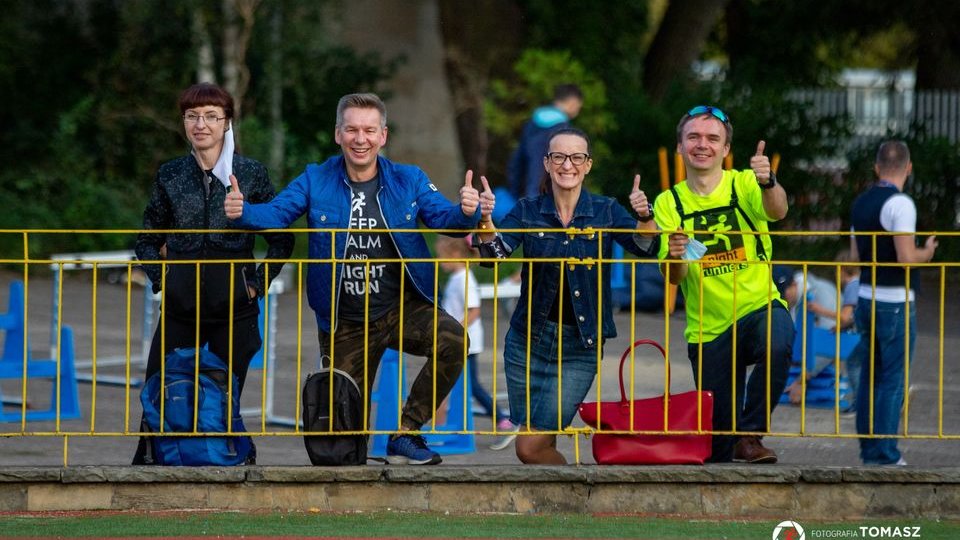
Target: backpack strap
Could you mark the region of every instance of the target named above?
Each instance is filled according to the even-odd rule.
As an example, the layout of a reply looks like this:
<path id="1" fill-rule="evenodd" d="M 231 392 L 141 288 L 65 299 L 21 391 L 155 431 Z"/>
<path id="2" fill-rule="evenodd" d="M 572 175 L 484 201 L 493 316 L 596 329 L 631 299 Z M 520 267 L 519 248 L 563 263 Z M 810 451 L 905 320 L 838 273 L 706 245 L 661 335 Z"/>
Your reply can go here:
<path id="1" fill-rule="evenodd" d="M 735 184 L 735 180 L 731 184 L 731 196 L 730 205 L 738 211 L 752 232 L 758 232 L 758 230 L 750 218 L 739 204 Z M 754 235 L 755 243 L 755 247 L 759 260 L 767 260 L 767 258 L 763 244 L 762 239 L 759 235 Z"/>
<path id="2" fill-rule="evenodd" d="M 687 217 L 680 199 L 678 194 L 674 185 L 670 187 L 670 192 L 674 198 L 675 202 L 676 209 L 680 218 L 681 226 L 683 222 Z"/>
<path id="3" fill-rule="evenodd" d="M 144 444 L 143 465 L 155 465 L 157 462 L 154 445 L 154 437 L 142 437 Z M 141 422 L 141 432 L 151 432 L 145 418 Z"/>

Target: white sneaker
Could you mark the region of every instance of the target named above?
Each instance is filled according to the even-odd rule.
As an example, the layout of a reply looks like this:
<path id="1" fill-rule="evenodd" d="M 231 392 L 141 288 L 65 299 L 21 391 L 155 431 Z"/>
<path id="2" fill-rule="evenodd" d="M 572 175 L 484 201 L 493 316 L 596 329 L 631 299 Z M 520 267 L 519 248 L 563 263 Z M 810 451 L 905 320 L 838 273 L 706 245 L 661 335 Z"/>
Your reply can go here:
<path id="1" fill-rule="evenodd" d="M 897 466 L 906 466 L 907 464 L 903 457 L 902 458 L 901 456 L 895 464 Z"/>
<path id="2" fill-rule="evenodd" d="M 513 425 L 509 430 L 498 430 L 501 432 L 507 432 L 508 434 L 504 435 L 500 440 L 490 445 L 489 448 L 496 451 L 502 450 L 508 447 L 513 442 L 517 435 L 515 434 L 519 431 L 520 425 Z"/>

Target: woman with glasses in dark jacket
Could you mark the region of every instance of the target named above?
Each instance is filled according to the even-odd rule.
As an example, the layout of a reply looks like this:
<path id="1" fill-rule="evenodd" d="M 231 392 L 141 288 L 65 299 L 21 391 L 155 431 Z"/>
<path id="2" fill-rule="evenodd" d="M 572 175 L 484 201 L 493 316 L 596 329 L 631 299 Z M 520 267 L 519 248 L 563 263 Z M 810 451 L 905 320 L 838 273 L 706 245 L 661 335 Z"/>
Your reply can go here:
<path id="1" fill-rule="evenodd" d="M 184 131 L 192 149 L 189 154 L 162 164 L 157 173 L 151 197 L 144 212 L 143 229 L 136 242 L 136 253 L 156 293 L 163 294 L 161 317 L 149 353 L 145 379 L 160 371 L 162 358 L 177 348 L 207 346 L 209 350 L 230 365 L 242 388 L 250 361 L 261 347 L 258 298 L 264 295 L 271 281 L 281 271 L 282 263 L 214 262 L 208 261 L 253 260 L 254 234 L 219 232 L 231 228 L 223 210 L 224 197 L 233 182 L 250 202 L 266 202 L 273 198 L 275 192 L 264 166 L 256 161 L 234 153 L 233 126 L 234 100 L 230 94 L 216 84 L 200 83 L 185 89 L 178 100 Z M 293 235 L 288 233 L 262 234 L 268 245 L 266 259 L 271 261 L 289 259 L 294 243 Z M 133 464 L 149 464 L 154 461 L 145 439 L 141 436 Z M 212 231 L 171 233 L 153 231 L 177 229 Z M 177 260 L 205 262 L 176 264 Z M 231 321 L 232 325 L 232 360 L 230 337 Z M 199 340 L 196 332 L 199 318 Z"/>

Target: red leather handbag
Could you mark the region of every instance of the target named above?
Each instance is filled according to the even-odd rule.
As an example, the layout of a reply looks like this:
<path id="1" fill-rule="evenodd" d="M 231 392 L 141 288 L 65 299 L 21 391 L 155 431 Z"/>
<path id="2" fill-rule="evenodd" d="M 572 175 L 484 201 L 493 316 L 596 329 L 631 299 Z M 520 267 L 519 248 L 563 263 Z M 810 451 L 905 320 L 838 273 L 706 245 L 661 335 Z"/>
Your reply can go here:
<path id="1" fill-rule="evenodd" d="M 629 401 L 626 396 L 623 378 L 623 365 L 631 350 L 640 345 L 651 345 L 665 355 L 664 347 L 652 340 L 642 339 L 637 341 L 624 352 L 620 360 L 619 375 L 621 399 L 615 402 L 584 402 L 579 407 L 579 414 L 586 424 L 598 430 L 592 437 L 593 454 L 597 463 L 626 465 L 643 464 L 702 464 L 711 454 L 711 435 L 689 432 L 710 431 L 712 427 L 713 395 L 707 391 L 692 391 L 676 394 L 669 393 L 670 370 L 667 364 L 668 393 L 664 396 Z M 649 432 L 686 432 L 678 435 L 649 433 Z M 667 430 L 663 429 L 666 417 Z M 631 426 L 631 407 L 633 418 Z"/>

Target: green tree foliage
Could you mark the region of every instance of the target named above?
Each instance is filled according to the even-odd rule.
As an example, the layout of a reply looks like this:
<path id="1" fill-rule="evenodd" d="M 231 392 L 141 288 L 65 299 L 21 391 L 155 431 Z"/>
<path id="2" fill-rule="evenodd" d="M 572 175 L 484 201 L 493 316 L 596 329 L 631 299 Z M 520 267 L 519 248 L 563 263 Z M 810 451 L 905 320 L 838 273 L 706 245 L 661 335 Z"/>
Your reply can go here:
<path id="1" fill-rule="evenodd" d="M 606 86 L 596 75 L 592 73 L 568 51 L 548 51 L 536 49 L 527 49 L 523 53 L 512 69 L 516 78 L 510 82 L 495 79 L 491 84 L 492 99 L 487 109 L 487 120 L 490 131 L 497 136 L 509 136 L 518 134 L 524 122 L 529 119 L 530 109 L 552 101 L 554 88 L 557 84 L 568 83 L 578 84 L 584 94 L 584 102 L 590 104 L 578 118 L 578 123 L 584 129 L 601 136 L 615 126 L 611 115 L 607 110 Z"/>
<path id="2" fill-rule="evenodd" d="M 924 40 L 936 39 L 939 44 L 959 43 L 957 26 L 941 22 L 938 13 L 952 14 L 957 8 L 926 1 L 862 0 L 793 3 L 774 0 L 729 0 L 699 59 L 717 61 L 722 68 L 718 76 L 703 80 L 692 70 L 674 79 L 662 99 L 651 100 L 642 84 L 646 39 L 654 29 L 648 28 L 649 2 L 621 2 L 605 5 L 603 9 L 585 9 L 579 2 L 520 1 L 527 25 L 524 57 L 540 59 L 554 55 L 566 64 L 582 66 L 604 83 L 608 100 L 604 105 L 611 119 L 605 130 L 593 130 L 589 124 L 594 103 L 587 97 L 583 114 L 573 122 L 588 131 L 606 152 L 597 159 L 591 181 L 596 189 L 625 201 L 633 173 L 643 174 L 642 188 L 654 197 L 660 190 L 656 150 L 663 146 L 672 154 L 676 144 L 676 124 L 683 112 L 698 104 L 717 104 L 731 115 L 736 130 L 732 146 L 735 168 L 746 168 L 759 140 L 766 140 L 768 153 L 781 155 L 779 175 L 791 198 L 791 213 L 777 228 L 792 230 L 828 229 L 842 231 L 849 227 L 849 207 L 864 177 L 860 156 L 873 154 L 875 143 L 851 150 L 852 118 L 819 116 L 812 104 L 797 98 L 797 89 L 838 88 L 837 77 L 843 68 L 864 65 L 881 69 L 901 69 L 939 63 L 946 66 L 960 53 L 960 47 L 923 47 Z M 959 165 L 955 159 L 959 146 L 914 134 L 908 137 L 921 176 L 912 184 L 922 219 L 918 227 L 955 228 Z M 490 164 L 506 161 L 506 151 L 514 146 L 517 128 L 532 108 L 548 100 L 547 81 L 564 67 L 543 62 L 533 65 L 520 59 L 513 78 L 492 84 L 487 116 L 498 142 L 491 147 L 504 155 L 490 158 Z M 846 239 L 839 234 L 834 238 L 804 239 L 778 238 L 778 257 L 830 259 Z M 540 85 L 540 92 L 527 91 Z"/>
<path id="3" fill-rule="evenodd" d="M 651 129 L 651 124 L 662 123 L 659 112 L 650 110 L 641 82 L 644 42 L 647 38 L 650 2 L 643 0 L 629 0 L 604 4 L 602 9 L 593 8 L 575 0 L 530 0 L 522 3 L 528 25 L 526 55 L 531 49 L 541 56 L 551 53 L 578 65 L 591 77 L 603 83 L 604 100 L 585 89 L 584 109 L 574 123 L 590 135 L 596 148 L 594 166 L 590 176 L 591 189 L 626 200 L 635 172 L 643 174 L 643 189 L 656 194 L 656 151 L 666 130 Z M 569 82 L 562 77 L 564 67 L 544 65 L 545 70 L 537 76 L 541 85 L 539 93 L 516 95 L 508 107 L 505 91 L 492 84 L 493 107 L 507 109 L 513 132 L 508 134 L 492 127 L 495 137 L 489 162 L 492 168 L 505 166 L 509 153 L 515 146 L 520 126 L 534 108 L 550 100 L 553 84 Z M 497 83 L 504 86 L 524 85 L 525 68 L 519 60 L 515 66 L 517 77 Z M 497 116 L 488 109 L 488 118 Z"/>
<path id="4" fill-rule="evenodd" d="M 114 2 L 40 2 L 15 2 L 6 6 L 18 15 L 2 20 L 15 23 L 0 36 L 0 64 L 17 66 L 13 70 L 0 72 L 0 101 L 5 105 L 0 113 L 6 126 L 0 151 L 5 166 L 0 173 L 0 205 L 9 210 L 0 215 L 0 228 L 129 228 L 137 226 L 146 188 L 162 152 L 169 156 L 172 147 L 177 146 L 174 94 L 170 89 L 189 81 L 190 70 L 180 70 L 177 65 L 188 65 L 187 46 L 183 13 L 173 2 L 129 2 L 118 7 Z M 124 247 L 131 239 L 115 236 L 65 237 L 39 237 L 31 246 L 32 256 L 57 251 Z M 6 253 L 9 248 L 20 249 L 20 238 L 4 237 L 0 246 Z M 167 24 L 152 24 L 161 12 Z"/>
<path id="5" fill-rule="evenodd" d="M 516 62 L 513 69 L 515 78 L 509 82 L 499 79 L 491 80 L 490 89 L 491 98 L 487 104 L 485 112 L 488 128 L 493 135 L 504 140 L 516 141 L 525 122 L 529 119 L 532 108 L 552 101 L 554 88 L 557 84 L 576 83 L 584 94 L 584 102 L 589 104 L 576 119 L 576 125 L 588 133 L 592 140 L 592 153 L 595 164 L 600 165 L 611 155 L 604 136 L 616 128 L 612 115 L 608 110 L 605 84 L 567 51 L 547 51 L 527 48 Z M 603 176 L 602 169 L 597 169 L 591 176 L 592 181 Z M 506 179 L 501 173 L 494 177 Z M 498 166 L 491 164 L 491 169 L 497 170 Z"/>
<path id="6" fill-rule="evenodd" d="M 908 2 L 852 0 L 848 2 L 820 2 L 814 10 L 805 2 L 782 3 L 771 0 L 730 0 L 723 23 L 717 27 L 707 53 L 724 60 L 727 65 L 717 99 L 733 114 L 738 140 L 734 141 L 734 155 L 748 157 L 758 137 L 766 139 L 768 150 L 782 154 L 781 176 L 791 198 L 791 211 L 781 227 L 798 230 L 825 229 L 840 231 L 849 229 L 849 210 L 854 197 L 873 179 L 872 165 L 878 139 L 860 147 L 851 147 L 852 123 L 849 117 L 816 117 L 810 104 L 789 97 L 798 88 L 836 88 L 840 69 L 865 65 L 879 69 L 901 69 L 915 67 L 929 51 L 920 46 L 922 34 L 944 30 L 926 23 L 937 10 L 923 1 Z M 921 126 L 914 126 L 910 133 L 888 133 L 883 138 L 902 137 L 910 143 L 918 173 L 917 180 L 908 186 L 918 205 L 918 229 L 950 230 L 955 227 L 958 179 L 960 179 L 960 163 L 956 159 L 960 146 L 925 136 Z M 778 256 L 792 258 L 831 259 L 836 250 L 848 245 L 845 235 L 799 240 L 795 237 L 778 239 Z M 959 51 L 942 50 L 936 54 L 948 60 Z M 802 31 L 789 31 L 787 21 L 800 22 Z M 738 158 L 736 166 L 745 166 L 746 162 Z M 850 164 L 845 169 L 836 169 L 843 162 Z"/>
<path id="7" fill-rule="evenodd" d="M 176 105 L 180 91 L 195 81 L 198 63 L 193 16 L 200 10 L 208 22 L 215 62 L 222 62 L 221 2 L 197 3 L 191 0 L 26 0 L 6 3 L 0 23 L 0 136 L 0 201 L 0 229 L 137 229 L 158 164 L 190 151 Z M 332 136 L 334 104 L 342 94 L 359 89 L 382 90 L 378 84 L 392 73 L 397 63 L 332 45 L 318 29 L 322 27 L 322 4 L 268 0 L 258 4 L 263 20 L 255 26 L 247 61 L 253 79 L 243 104 L 244 115 L 238 127 L 242 152 L 266 162 L 268 141 L 265 70 L 269 8 L 283 4 L 284 117 L 286 134 L 286 171 L 275 171 L 273 177 L 282 187 L 287 171 L 299 171 L 305 163 L 320 160 L 335 151 Z M 53 252 L 127 248 L 133 244 L 133 236 L 103 235 L 37 235 L 31 239 L 31 256 L 46 256 Z M 23 251 L 21 235 L 4 235 L 0 237 L 0 253 L 18 257 Z"/>
<path id="8" fill-rule="evenodd" d="M 577 0 L 528 0 L 521 2 L 525 10 L 525 19 L 528 23 L 528 47 L 549 50 L 565 50 L 607 84 L 612 100 L 616 99 L 614 93 L 619 90 L 633 88 L 631 94 L 640 89 L 640 67 L 648 23 L 650 2 L 646 0 L 626 0 L 605 3 L 601 6 L 588 4 Z"/>
<path id="9" fill-rule="evenodd" d="M 349 92 L 367 91 L 376 92 L 383 98 L 389 97 L 390 92 L 380 84 L 391 75 L 403 59 L 397 58 L 386 61 L 375 53 L 359 54 L 351 49 L 339 46 L 329 47 L 299 48 L 290 43 L 290 49 L 285 56 L 285 76 L 283 87 L 283 113 L 285 133 L 284 167 L 282 171 L 271 171 L 276 185 L 284 185 L 303 169 L 306 163 L 319 162 L 340 151 L 333 138 L 336 106 L 340 97 Z M 265 116 L 258 110 L 245 118 L 240 127 L 244 137 L 243 150 L 253 156 L 267 156 L 270 141 Z M 268 89 L 264 78 L 255 78 L 250 100 L 256 104 L 265 100 Z"/>
<path id="10" fill-rule="evenodd" d="M 911 195 L 917 206 L 917 231 L 955 231 L 958 224 L 958 205 L 960 201 L 960 182 L 957 175 L 960 170 L 960 147 L 943 138 L 929 137 L 920 129 L 912 133 L 889 133 L 885 139 L 901 139 L 909 145 L 913 167 L 913 175 L 906 183 L 904 191 Z M 849 226 L 849 209 L 854 197 L 877 179 L 874 170 L 877 148 L 872 146 L 852 150 L 849 155 L 850 168 L 847 176 L 850 189 L 840 192 L 847 212 L 844 216 L 844 226 Z M 960 245 L 953 238 L 941 237 L 935 260 L 955 261 L 960 257 Z"/>

